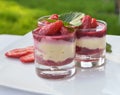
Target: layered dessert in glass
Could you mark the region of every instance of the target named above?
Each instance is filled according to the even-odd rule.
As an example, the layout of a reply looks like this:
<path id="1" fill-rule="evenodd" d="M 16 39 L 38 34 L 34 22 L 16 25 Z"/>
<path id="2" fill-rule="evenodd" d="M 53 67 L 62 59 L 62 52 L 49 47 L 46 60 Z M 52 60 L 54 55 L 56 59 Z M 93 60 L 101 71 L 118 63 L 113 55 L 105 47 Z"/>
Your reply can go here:
<path id="1" fill-rule="evenodd" d="M 76 71 L 75 64 L 73 61 L 74 57 L 75 57 L 75 53 L 76 39 L 74 30 L 71 32 L 68 28 L 64 26 L 64 24 L 62 20 L 59 20 L 59 18 L 57 14 L 54 14 L 47 18 L 49 20 L 44 19 L 41 21 L 39 21 L 39 23 L 38 28 L 33 31 L 34 44 L 35 50 L 35 59 L 36 69 L 37 75 L 43 78 L 52 79 L 57 79 L 66 78 L 70 77 L 74 75 Z"/>
<path id="2" fill-rule="evenodd" d="M 85 68 L 98 67 L 103 65 L 104 63 L 105 65 L 105 58 L 106 42 L 106 35 L 107 27 L 106 22 L 105 22 L 101 20 L 97 20 L 88 15 L 85 15 L 81 20 L 82 24 L 76 29 L 77 40 L 76 47 L 76 56 L 75 61 L 81 66 L 79 67 Z"/>

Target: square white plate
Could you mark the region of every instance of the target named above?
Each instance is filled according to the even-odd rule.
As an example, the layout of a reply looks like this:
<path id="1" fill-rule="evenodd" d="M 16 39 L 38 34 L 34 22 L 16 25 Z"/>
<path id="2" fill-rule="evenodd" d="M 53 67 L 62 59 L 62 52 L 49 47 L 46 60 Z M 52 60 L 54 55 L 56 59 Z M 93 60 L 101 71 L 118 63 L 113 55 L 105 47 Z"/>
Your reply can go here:
<path id="1" fill-rule="evenodd" d="M 35 71 L 34 64 L 23 64 L 19 61 L 16 59 L 11 59 L 4 56 L 4 54 L 5 52 L 15 48 L 25 47 L 28 46 L 33 45 L 32 35 L 31 32 L 27 34 L 22 38 L 23 39 L 18 40 L 14 43 L 13 43 L 0 52 L 0 85 L 2 85 L 6 86 L 23 90 L 33 92 L 42 93 L 50 95 L 120 95 L 120 51 L 120 45 L 115 42 L 120 42 L 120 37 L 111 36 L 107 36 L 107 40 L 112 46 L 113 51 L 112 54 L 107 54 L 107 60 L 106 64 L 105 69 L 95 70 L 96 69 L 86 70 L 80 70 L 78 67 L 78 71 L 77 74 L 73 77 L 69 79 L 65 80 L 58 80 L 52 81 L 54 80 L 48 80 L 40 78 L 36 75 Z"/>

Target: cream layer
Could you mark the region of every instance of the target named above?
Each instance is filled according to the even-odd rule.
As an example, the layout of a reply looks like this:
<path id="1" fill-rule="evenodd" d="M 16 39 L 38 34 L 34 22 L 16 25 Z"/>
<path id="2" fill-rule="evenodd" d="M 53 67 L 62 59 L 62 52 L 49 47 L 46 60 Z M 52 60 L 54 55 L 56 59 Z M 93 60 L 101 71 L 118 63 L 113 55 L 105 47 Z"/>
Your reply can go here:
<path id="1" fill-rule="evenodd" d="M 40 50 L 36 51 L 37 56 L 38 55 L 39 57 L 39 55 L 43 57 L 44 60 L 51 60 L 55 62 L 63 61 L 68 58 L 73 58 L 75 55 L 75 44 L 77 43 L 73 42 L 70 42 L 62 40 L 57 41 L 55 42 L 54 40 L 55 43 L 52 42 L 52 43 L 48 41 L 47 43 L 47 41 L 43 42 L 45 41 L 37 43 L 38 45 L 39 43 L 38 48 Z"/>
<path id="2" fill-rule="evenodd" d="M 95 49 L 99 48 L 100 49 L 104 49 L 106 45 L 106 37 L 104 36 L 102 37 L 82 37 L 79 39 L 77 39 L 77 46 L 82 47 L 84 47 L 90 49 Z"/>

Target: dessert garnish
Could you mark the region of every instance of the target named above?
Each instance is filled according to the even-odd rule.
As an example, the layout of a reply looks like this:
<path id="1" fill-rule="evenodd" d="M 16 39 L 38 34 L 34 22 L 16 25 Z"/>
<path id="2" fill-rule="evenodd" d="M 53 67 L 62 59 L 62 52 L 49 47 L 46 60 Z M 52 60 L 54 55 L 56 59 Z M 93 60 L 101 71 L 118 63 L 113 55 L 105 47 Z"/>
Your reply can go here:
<path id="1" fill-rule="evenodd" d="M 28 46 L 24 48 L 18 48 L 10 50 L 5 53 L 5 56 L 11 58 L 16 58 L 20 60 L 21 62 L 26 63 L 34 62 L 34 47 L 32 46 Z"/>
<path id="2" fill-rule="evenodd" d="M 86 15 L 81 19 L 82 23 L 80 26 L 80 29 L 84 29 L 95 28 L 98 26 L 96 19 L 91 17 L 92 16 Z"/>

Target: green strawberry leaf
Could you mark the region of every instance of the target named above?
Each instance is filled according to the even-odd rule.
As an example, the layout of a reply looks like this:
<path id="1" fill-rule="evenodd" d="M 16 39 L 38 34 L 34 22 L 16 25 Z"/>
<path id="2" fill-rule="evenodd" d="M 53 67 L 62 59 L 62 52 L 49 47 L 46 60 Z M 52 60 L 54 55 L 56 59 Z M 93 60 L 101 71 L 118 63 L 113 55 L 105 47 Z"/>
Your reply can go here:
<path id="1" fill-rule="evenodd" d="M 58 20 L 51 19 L 47 19 L 45 20 L 51 23 L 56 22 Z"/>
<path id="2" fill-rule="evenodd" d="M 79 12 L 68 12 L 70 13 L 65 13 L 60 15 L 59 18 L 61 20 L 65 22 L 67 22 L 72 25 L 75 26 L 80 26 L 82 23 L 80 19 L 86 14 Z"/>
<path id="3" fill-rule="evenodd" d="M 106 52 L 111 53 L 112 51 L 112 46 L 108 43 L 106 43 Z"/>
<path id="4" fill-rule="evenodd" d="M 45 20 L 51 23 L 58 21 L 56 20 L 51 19 L 47 19 Z M 67 22 L 63 21 L 64 26 L 67 26 L 65 27 L 70 26 L 72 25 Z"/>
<path id="5" fill-rule="evenodd" d="M 70 32 L 74 32 L 74 28 L 70 27 L 66 27 L 69 31 Z"/>

